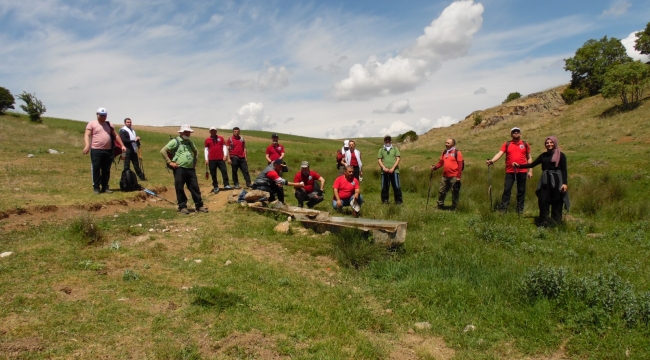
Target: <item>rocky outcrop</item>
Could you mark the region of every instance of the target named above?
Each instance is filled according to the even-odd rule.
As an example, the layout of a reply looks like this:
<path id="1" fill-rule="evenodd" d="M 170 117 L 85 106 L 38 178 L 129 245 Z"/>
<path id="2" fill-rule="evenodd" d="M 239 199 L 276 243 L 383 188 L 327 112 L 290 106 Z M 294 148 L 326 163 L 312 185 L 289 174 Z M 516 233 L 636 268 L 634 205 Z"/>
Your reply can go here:
<path id="1" fill-rule="evenodd" d="M 543 116 L 559 116 L 561 112 L 565 110 L 567 105 L 562 98 L 559 91 L 556 89 L 535 93 L 522 98 L 511 101 L 501 106 L 484 111 L 476 111 L 467 116 L 465 119 L 473 124 L 472 129 L 482 129 L 513 117 L 522 116 L 533 114 L 539 114 Z M 478 117 L 481 122 L 475 123 Z"/>

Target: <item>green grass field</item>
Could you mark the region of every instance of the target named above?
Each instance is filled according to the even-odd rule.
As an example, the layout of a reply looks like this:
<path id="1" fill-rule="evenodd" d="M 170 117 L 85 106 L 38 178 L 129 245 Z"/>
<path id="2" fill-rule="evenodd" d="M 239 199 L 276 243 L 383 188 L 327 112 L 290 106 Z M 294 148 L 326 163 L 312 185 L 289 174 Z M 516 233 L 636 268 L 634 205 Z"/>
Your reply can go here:
<path id="1" fill-rule="evenodd" d="M 211 212 L 183 217 L 170 205 L 134 199 L 135 193 L 92 194 L 89 157 L 82 155 L 84 122 L 48 118 L 36 125 L 20 115 L 0 116 L 0 150 L 4 159 L 1 185 L 0 252 L 14 252 L 0 259 L 0 358 L 235 359 L 481 359 L 648 358 L 650 353 L 650 196 L 648 99 L 633 111 L 611 114 L 617 102 L 596 97 L 580 101 L 552 119 L 532 116 L 473 131 L 463 124 L 433 131 L 402 151 L 401 174 L 405 205 L 380 205 L 379 171 L 375 158 L 382 139 L 361 139 L 358 144 L 364 159 L 364 217 L 408 221 L 405 246 L 389 250 L 378 248 L 356 233 L 319 235 L 293 224 L 291 233 L 283 236 L 272 229 L 281 220 L 234 205 L 211 206 L 227 194 L 204 194 Z M 540 168 L 528 186 L 525 212 L 520 219 L 513 213 L 501 215 L 491 211 L 487 194 L 488 174 L 483 160 L 495 154 L 513 126 L 520 126 L 536 157 L 547 135 L 556 134 L 568 158 L 572 207 L 564 226 L 548 229 L 534 227 L 537 205 L 534 193 Z M 447 136 L 455 137 L 467 160 L 459 209 L 454 212 L 435 210 L 436 189 L 441 172 L 434 173 L 431 201 L 425 211 L 431 164 L 435 162 Z M 326 199 L 336 172 L 333 157 L 341 142 L 280 134 L 292 176 L 303 159 L 327 179 Z M 170 137 L 162 131 L 150 131 L 141 129 L 148 188 L 174 187 L 158 151 Z M 245 132 L 252 171 L 262 170 L 270 132 Z M 500 199 L 503 182 L 503 159 L 493 171 L 493 198 Z M 198 128 L 192 138 L 199 147 L 208 131 Z M 118 189 L 119 173 L 114 170 L 110 186 Z M 326 200 L 316 209 L 332 211 Z M 49 147 L 64 152 L 58 155 L 46 154 Z M 297 204 L 291 192 L 287 191 L 287 203 Z M 44 210 L 51 204 L 59 209 L 51 214 Z"/>

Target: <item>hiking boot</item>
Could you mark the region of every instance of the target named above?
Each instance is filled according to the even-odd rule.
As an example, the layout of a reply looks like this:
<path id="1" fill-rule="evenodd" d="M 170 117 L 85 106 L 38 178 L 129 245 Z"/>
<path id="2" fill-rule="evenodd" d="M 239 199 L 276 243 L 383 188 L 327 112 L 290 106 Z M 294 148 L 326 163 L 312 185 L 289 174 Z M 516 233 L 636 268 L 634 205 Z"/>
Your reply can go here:
<path id="1" fill-rule="evenodd" d="M 100 191 L 103 193 L 107 193 L 109 194 L 113 193 L 113 191 L 107 188 L 108 189 L 104 189 Z"/>
<path id="2" fill-rule="evenodd" d="M 252 188 L 252 184 L 248 183 L 247 185 L 246 183 L 246 188 Z"/>
<path id="3" fill-rule="evenodd" d="M 140 181 L 148 181 L 146 177 L 144 175 L 139 177 Z"/>
<path id="4" fill-rule="evenodd" d="M 203 206 L 200 207 L 196 209 L 197 212 L 208 213 L 208 208 L 207 208 Z"/>
<path id="5" fill-rule="evenodd" d="M 382 204 L 387 205 L 389 205 L 390 204 L 388 200 L 384 200 L 383 199 Z"/>
<path id="6" fill-rule="evenodd" d="M 237 184 L 234 184 L 234 188 L 236 189 L 240 189 L 240 188 L 239 184 L 235 183 Z"/>
<path id="7" fill-rule="evenodd" d="M 233 188 L 229 185 L 225 185 L 224 188 L 224 190 L 230 190 Z"/>
<path id="8" fill-rule="evenodd" d="M 94 194 L 99 195 L 101 193 L 100 190 L 101 189 L 96 188 L 92 191 L 94 191 Z"/>
<path id="9" fill-rule="evenodd" d="M 212 192 L 215 194 L 219 193 L 219 191 L 220 191 L 218 187 L 215 187 Z"/>
<path id="10" fill-rule="evenodd" d="M 352 215 L 355 219 L 356 218 L 360 217 L 360 212 L 354 211 L 353 209 L 352 214 Z"/>
<path id="11" fill-rule="evenodd" d="M 402 205 L 402 201 L 399 201 L 394 204 L 398 205 Z"/>
<path id="12" fill-rule="evenodd" d="M 179 209 L 179 211 L 181 214 L 188 215 L 190 214 L 190 211 L 186 208 L 181 208 L 183 209 Z"/>

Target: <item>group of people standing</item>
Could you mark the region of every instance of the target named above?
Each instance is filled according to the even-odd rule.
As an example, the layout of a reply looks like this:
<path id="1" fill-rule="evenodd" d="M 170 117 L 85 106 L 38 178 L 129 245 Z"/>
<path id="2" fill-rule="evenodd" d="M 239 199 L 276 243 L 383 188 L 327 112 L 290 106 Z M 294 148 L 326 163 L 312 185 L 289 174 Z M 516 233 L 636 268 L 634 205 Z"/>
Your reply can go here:
<path id="1" fill-rule="evenodd" d="M 217 170 L 221 173 L 223 187 L 226 191 L 231 189 L 226 163 L 231 165 L 232 180 L 235 189 L 240 189 L 238 171 L 242 173 L 247 188 L 269 192 L 271 201 L 276 199 L 284 203 L 284 186 L 292 186 L 300 208 L 306 204 L 310 209 L 324 200 L 325 178 L 310 168 L 309 161 L 302 161 L 300 168 L 291 182 L 281 177 L 289 170 L 284 160 L 285 148 L 281 145 L 277 134 L 272 134 L 272 142 L 266 149 L 265 156 L 268 164 L 252 182 L 248 169 L 248 156 L 245 141 L 238 127 L 233 128 L 232 135 L 225 139 L 219 135 L 216 127 L 211 127 L 204 143 L 204 157 L 207 174 L 211 176 L 214 194 L 220 191 Z M 540 225 L 547 225 L 562 220 L 562 206 L 568 208 L 566 156 L 560 151 L 557 137 L 549 136 L 545 141 L 546 152 L 540 154 L 534 162 L 530 154 L 530 145 L 521 139 L 521 130 L 517 127 L 511 129 L 511 140 L 504 143 L 498 153 L 485 162 L 490 167 L 505 154 L 506 169 L 503 196 L 495 209 L 501 211 L 507 211 L 511 196 L 512 187 L 517 183 L 517 213 L 523 212 L 526 187 L 526 180 L 533 176 L 532 168 L 541 164 L 543 172 L 536 190 L 540 212 Z M 98 108 L 97 119 L 86 126 L 84 154 L 90 153 L 94 193 L 112 193 L 108 186 L 115 147 L 120 148 L 123 154 L 125 170 L 132 164 L 139 179 L 145 181 L 146 177 L 140 166 L 137 155 L 140 139 L 132 128 L 132 119 L 124 119 L 124 126 L 117 135 L 113 126 L 107 120 L 106 108 Z M 178 136 L 171 139 L 160 151 L 168 167 L 173 173 L 179 212 L 189 214 L 184 187 L 188 188 L 197 212 L 208 212 L 202 201 L 196 173 L 198 149 L 189 138 L 194 131 L 189 125 L 181 125 Z M 363 199 L 359 186 L 363 178 L 363 166 L 361 155 L 354 140 L 344 140 L 343 147 L 336 152 L 337 177 L 333 183 L 332 207 L 339 210 L 350 205 L 353 216 L 359 216 Z M 444 168 L 438 193 L 437 207 L 443 210 L 446 194 L 451 190 L 452 198 L 451 211 L 458 207 L 464 161 L 462 153 L 456 147 L 456 139 L 448 138 L 436 164 L 431 166 L 432 174 L 436 169 Z M 399 172 L 401 157 L 399 149 L 393 145 L 391 136 L 384 136 L 384 144 L 378 151 L 377 159 L 381 172 L 381 202 L 389 204 L 389 191 L 392 186 L 395 205 L 400 205 L 403 201 Z"/>

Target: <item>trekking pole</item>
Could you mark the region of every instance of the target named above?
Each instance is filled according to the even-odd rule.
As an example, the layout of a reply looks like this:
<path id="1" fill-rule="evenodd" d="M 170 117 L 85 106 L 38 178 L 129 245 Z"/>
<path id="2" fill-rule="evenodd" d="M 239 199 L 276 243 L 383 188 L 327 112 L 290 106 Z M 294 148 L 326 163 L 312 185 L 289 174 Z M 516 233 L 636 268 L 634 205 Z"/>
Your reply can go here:
<path id="1" fill-rule="evenodd" d="M 432 184 L 432 179 L 434 170 L 432 168 L 430 175 L 429 187 L 428 192 L 426 204 L 425 209 L 426 211 L 428 208 L 428 203 L 429 201 Z"/>
<path id="2" fill-rule="evenodd" d="M 144 173 L 145 169 L 144 168 L 142 154 L 141 148 L 139 142 L 138 143 L 138 158 L 141 171 Z"/>
<path id="3" fill-rule="evenodd" d="M 492 189 L 492 180 L 491 169 L 491 165 L 488 165 L 488 183 L 489 185 L 488 190 L 490 205 L 490 209 L 493 210 L 493 206 Z"/>
<path id="4" fill-rule="evenodd" d="M 208 165 L 206 165 L 205 178 L 207 180 L 209 180 L 209 176 Z"/>
<path id="5" fill-rule="evenodd" d="M 141 187 L 141 191 L 142 190 L 147 194 L 161 199 L 170 203 L 174 205 L 176 205 L 177 204 L 155 193 L 154 191 Z"/>

